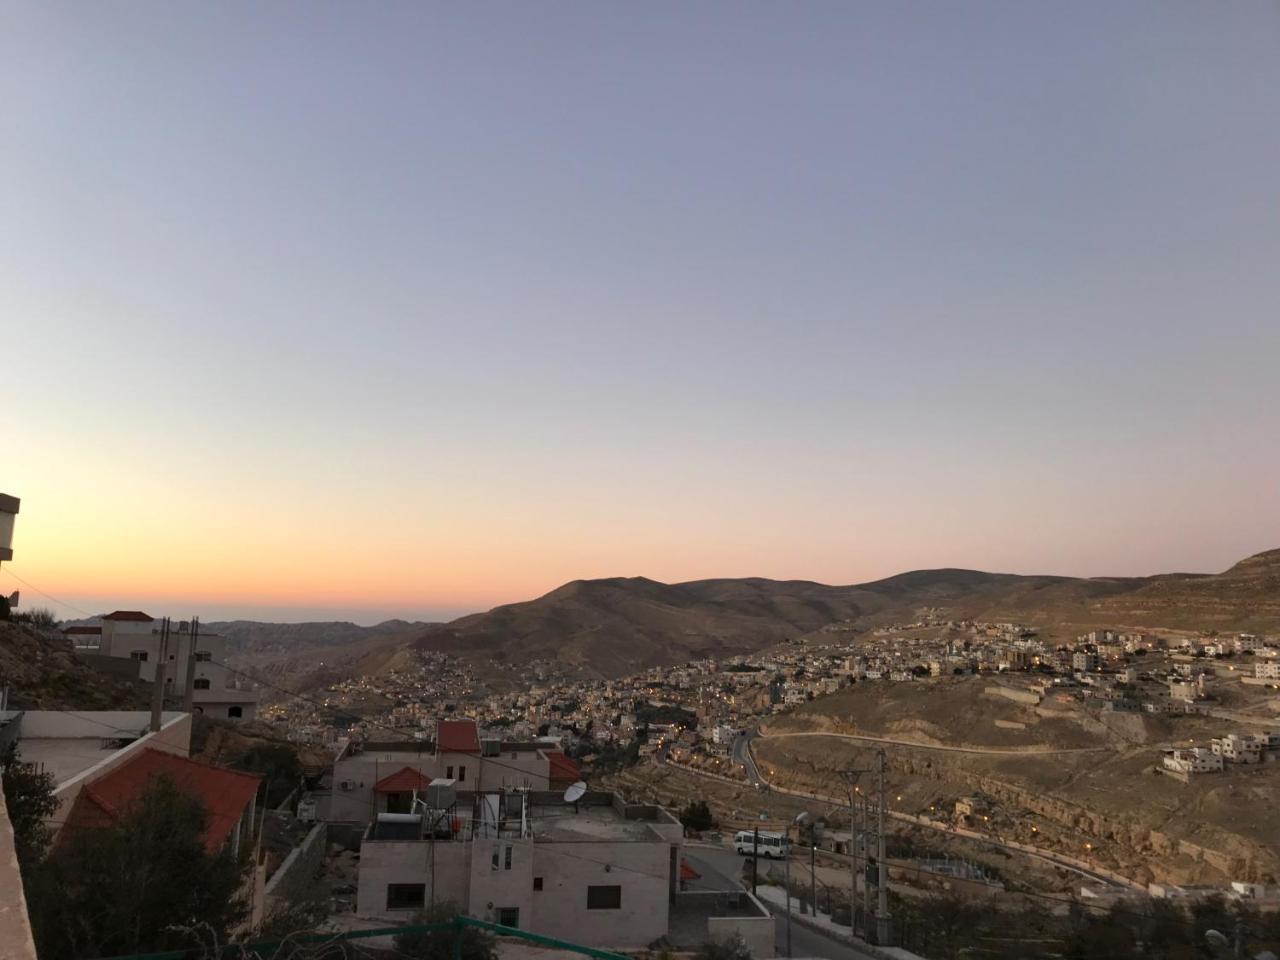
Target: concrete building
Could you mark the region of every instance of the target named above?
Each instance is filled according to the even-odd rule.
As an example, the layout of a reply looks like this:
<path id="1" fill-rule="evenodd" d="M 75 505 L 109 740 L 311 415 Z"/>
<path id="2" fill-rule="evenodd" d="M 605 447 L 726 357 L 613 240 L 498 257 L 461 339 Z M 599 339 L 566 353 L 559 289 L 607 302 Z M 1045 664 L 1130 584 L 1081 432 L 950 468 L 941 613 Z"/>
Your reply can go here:
<path id="1" fill-rule="evenodd" d="M 1212 752 L 1228 762 L 1242 764 L 1256 764 L 1262 761 L 1264 749 L 1267 741 L 1262 737 L 1251 735 L 1234 733 L 1224 737 L 1211 739 Z"/>
<path id="2" fill-rule="evenodd" d="M 58 809 L 49 820 L 56 831 L 66 821 L 69 811 L 83 788 L 130 760 L 147 748 L 186 758 L 190 751 L 191 716 L 180 712 L 162 712 L 158 731 L 149 730 L 151 715 L 145 711 L 55 711 L 29 710 L 0 712 L 0 746 L 16 739 L 22 761 L 36 765 L 54 777 Z"/>
<path id="3" fill-rule="evenodd" d="M 1173 749 L 1162 758 L 1163 769 L 1168 773 L 1185 780 L 1191 775 L 1223 771 L 1223 757 L 1214 751 L 1203 748 Z"/>
<path id="4" fill-rule="evenodd" d="M 260 777 L 190 760 L 191 715 L 178 712 L 162 713 L 158 730 L 150 730 L 151 715 L 144 711 L 10 711 L 0 713 L 0 746 L 16 740 L 20 758 L 54 776 L 57 808 L 46 822 L 54 832 L 102 825 L 112 821 L 159 776 L 166 776 L 181 789 L 199 797 L 211 816 L 205 839 L 211 853 L 226 847 L 249 858 L 253 865 L 246 877 L 243 893 L 251 909 L 246 929 L 262 921 L 266 863 L 259 854 L 256 812 Z"/>
<path id="5" fill-rule="evenodd" d="M 165 684 L 168 696 L 182 698 L 187 675 L 189 658 L 194 657 L 192 711 L 223 719 L 252 719 L 257 712 L 258 692 L 254 686 L 235 676 L 226 667 L 226 638 L 201 631 L 196 637 L 186 620 L 172 624 L 165 655 Z M 118 610 L 103 617 L 100 627 L 71 627 L 66 630 L 78 655 L 90 665 L 101 671 L 154 683 L 161 654 L 162 636 L 156 619 L 141 611 Z"/>
<path id="6" fill-rule="evenodd" d="M 566 786 L 581 777 L 577 765 L 555 746 L 538 742 L 526 743 L 481 739 L 475 720 L 441 720 L 437 725 L 435 740 L 342 742 L 334 761 L 328 791 L 316 794 L 317 816 L 322 820 L 365 824 L 377 813 L 394 812 L 412 799 L 413 784 L 426 784 L 438 779 L 454 780 L 459 794 L 511 788 L 545 791 Z"/>
<path id="7" fill-rule="evenodd" d="M 677 819 L 657 806 L 629 805 L 610 793 L 587 793 L 575 804 L 566 803 L 559 792 L 496 790 L 461 799 L 447 808 L 423 809 L 418 814 L 380 814 L 367 829 L 361 848 L 356 914 L 378 920 L 402 918 L 430 903 L 451 900 L 469 915 L 535 933 L 599 947 L 640 948 L 667 934 L 670 908 L 678 889 L 682 827 Z M 449 784 L 437 783 L 442 797 L 448 799 Z"/>
<path id="8" fill-rule="evenodd" d="M 1254 676 L 1259 679 L 1276 680 L 1280 681 L 1280 660 L 1269 662 L 1259 662 L 1255 664 L 1254 672 Z"/>
<path id="9" fill-rule="evenodd" d="M 1100 657 L 1096 652 L 1082 651 L 1078 651 L 1072 654 L 1072 667 L 1074 671 L 1081 672 L 1097 671 L 1100 666 Z"/>

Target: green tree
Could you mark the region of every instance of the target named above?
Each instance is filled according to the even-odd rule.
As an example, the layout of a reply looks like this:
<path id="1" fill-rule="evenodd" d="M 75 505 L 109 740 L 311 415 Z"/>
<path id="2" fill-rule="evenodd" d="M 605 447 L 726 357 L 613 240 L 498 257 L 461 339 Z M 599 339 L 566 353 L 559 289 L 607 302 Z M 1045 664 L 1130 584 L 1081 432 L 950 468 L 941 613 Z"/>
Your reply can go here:
<path id="1" fill-rule="evenodd" d="M 450 924 L 433 930 L 408 932 L 397 935 L 393 940 L 396 954 L 415 960 L 454 960 L 457 937 L 462 936 L 460 960 L 494 960 L 497 955 L 495 938 L 483 929 L 467 926 L 455 926 L 452 922 L 460 915 L 457 906 L 451 902 L 442 902 L 419 913 L 413 921 L 413 925 Z"/>
<path id="2" fill-rule="evenodd" d="M 210 855 L 204 842 L 210 816 L 200 799 L 183 792 L 167 776 L 154 780 L 140 798 L 108 825 L 100 827 L 74 826 L 65 828 L 38 870 L 28 891 L 31 917 L 41 960 L 54 960 L 175 949 L 190 945 L 190 936 L 179 928 L 200 928 L 221 940 L 246 917 L 246 908 L 239 895 L 244 868 L 227 849 Z"/>
<path id="3" fill-rule="evenodd" d="M 0 753 L 0 781 L 13 832 L 18 862 L 25 876 L 43 856 L 52 834 L 44 822 L 58 810 L 58 802 L 53 795 L 57 783 L 52 775 L 38 771 L 34 765 L 22 761 L 15 741 Z"/>
<path id="4" fill-rule="evenodd" d="M 255 744 L 236 764 L 234 768 L 262 775 L 266 785 L 266 806 L 273 808 L 285 799 L 299 785 L 302 775 L 302 766 L 296 750 L 287 744 L 273 743 Z"/>
<path id="5" fill-rule="evenodd" d="M 705 800 L 691 801 L 680 814 L 680 820 L 686 829 L 697 832 L 709 830 L 716 824 L 708 804 Z"/>

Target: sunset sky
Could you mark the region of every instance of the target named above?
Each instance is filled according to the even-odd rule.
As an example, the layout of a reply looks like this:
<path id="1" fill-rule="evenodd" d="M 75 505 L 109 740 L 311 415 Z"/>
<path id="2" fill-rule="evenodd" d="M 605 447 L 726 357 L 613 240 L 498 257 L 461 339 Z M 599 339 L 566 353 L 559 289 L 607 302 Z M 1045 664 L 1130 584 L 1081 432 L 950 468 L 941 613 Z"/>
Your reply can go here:
<path id="1" fill-rule="evenodd" d="M 1257 2 L 915 3 L 65 3 L 8 5 L 0 35 L 0 398 L 4 399 L 0 490 L 22 498 L 11 563 L 0 565 L 0 590 L 23 589 L 24 606 L 51 604 L 5 571 L 59 599 L 59 615 L 138 607 L 156 615 L 290 619 L 438 618 L 532 597 L 572 578 L 641 574 L 663 580 L 746 575 L 852 583 L 925 566 L 1089 575 L 1218 570 L 1280 541 L 1280 5 Z"/>

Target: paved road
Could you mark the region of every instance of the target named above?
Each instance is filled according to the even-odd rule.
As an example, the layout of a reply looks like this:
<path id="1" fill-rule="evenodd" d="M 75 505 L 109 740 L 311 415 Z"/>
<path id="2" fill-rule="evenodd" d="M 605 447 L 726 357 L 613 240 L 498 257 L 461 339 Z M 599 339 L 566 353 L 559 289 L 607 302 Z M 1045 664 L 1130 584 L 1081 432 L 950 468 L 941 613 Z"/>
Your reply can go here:
<path id="1" fill-rule="evenodd" d="M 1127 887 L 1141 891 L 1143 887 L 1130 880 L 1122 880 L 1101 874 L 1080 865 L 1067 861 L 1052 851 L 1039 849 L 1027 844 L 1014 845 L 1003 840 L 973 831 L 961 830 L 939 822 L 927 819 L 921 820 L 901 812 L 887 811 L 890 818 L 991 845 L 1010 852 L 1032 857 L 1105 885 Z M 782 794 L 820 801 L 838 807 L 845 806 L 840 799 L 779 788 L 769 784 L 760 773 L 751 755 L 750 742 L 761 735 L 752 730 L 734 741 L 734 757 L 739 758 L 739 749 L 751 782 Z M 692 768 L 683 768 L 696 775 L 702 772 Z M 810 734 L 789 734 L 784 736 L 802 736 Z M 843 736 L 857 740 L 848 734 Z"/>
<path id="2" fill-rule="evenodd" d="M 1056 755 L 1107 752 L 1116 752 L 1114 747 L 1070 748 L 982 748 L 924 744 L 912 741 L 892 738 L 822 732 L 793 732 L 757 735 L 764 739 L 780 739 L 798 737 L 825 737 L 863 742 L 880 743 L 920 749 L 983 755 L 1017 756 Z M 754 769 L 753 762 L 749 769 Z"/>
<path id="3" fill-rule="evenodd" d="M 702 846 L 685 846 L 684 857 L 693 868 L 702 874 L 702 880 L 696 882 L 695 889 L 737 890 L 743 888 L 737 879 L 741 874 L 744 858 L 726 848 L 713 848 Z M 825 958 L 825 960 L 875 960 L 872 956 L 793 921 L 791 926 L 792 956 Z M 784 910 L 771 904 L 765 904 L 775 918 L 775 944 L 779 957 L 786 957 L 786 919 Z"/>
<path id="4" fill-rule="evenodd" d="M 746 770 L 748 782 L 756 785 L 764 782 L 757 767 L 750 749 L 750 742 L 760 735 L 755 730 L 742 733 L 735 737 L 732 748 L 732 756 L 734 761 L 743 765 Z"/>

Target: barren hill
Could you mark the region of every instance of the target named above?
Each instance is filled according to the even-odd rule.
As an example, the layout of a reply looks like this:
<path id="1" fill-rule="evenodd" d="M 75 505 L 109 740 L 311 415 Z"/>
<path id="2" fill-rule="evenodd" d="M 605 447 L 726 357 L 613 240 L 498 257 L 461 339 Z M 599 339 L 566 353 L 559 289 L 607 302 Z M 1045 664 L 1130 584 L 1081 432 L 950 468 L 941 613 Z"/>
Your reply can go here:
<path id="1" fill-rule="evenodd" d="M 427 632 L 419 642 L 423 647 L 498 660 L 548 658 L 595 675 L 616 675 L 649 666 L 761 648 L 807 632 L 832 622 L 860 616 L 856 588 L 832 587 L 814 583 L 759 580 L 713 580 L 667 585 L 642 577 L 573 581 L 536 600 L 497 607 L 487 613 L 468 616 Z"/>
<path id="2" fill-rule="evenodd" d="M 87 666 L 77 658 L 65 637 L 17 623 L 0 621 L 0 685 L 8 685 L 11 690 L 10 706 L 14 709 L 132 709 L 148 707 L 150 700 L 147 688 L 139 683 L 128 683 L 110 677 Z"/>
<path id="3" fill-rule="evenodd" d="M 1280 630 L 1280 549 L 1247 558 L 1222 574 L 1170 574 L 1141 578 L 1081 578 L 1003 574 L 961 569 L 920 570 L 857 586 L 832 586 L 806 581 L 777 581 L 759 578 L 702 580 L 667 585 L 641 576 L 573 581 L 535 600 L 502 606 L 424 631 L 417 645 L 490 661 L 550 659 L 589 675 L 610 676 L 704 656 L 753 652 L 843 621 L 863 626 L 913 618 L 923 607 L 945 612 L 950 618 L 1015 619 L 1040 624 L 1101 625 L 1249 630 Z"/>

